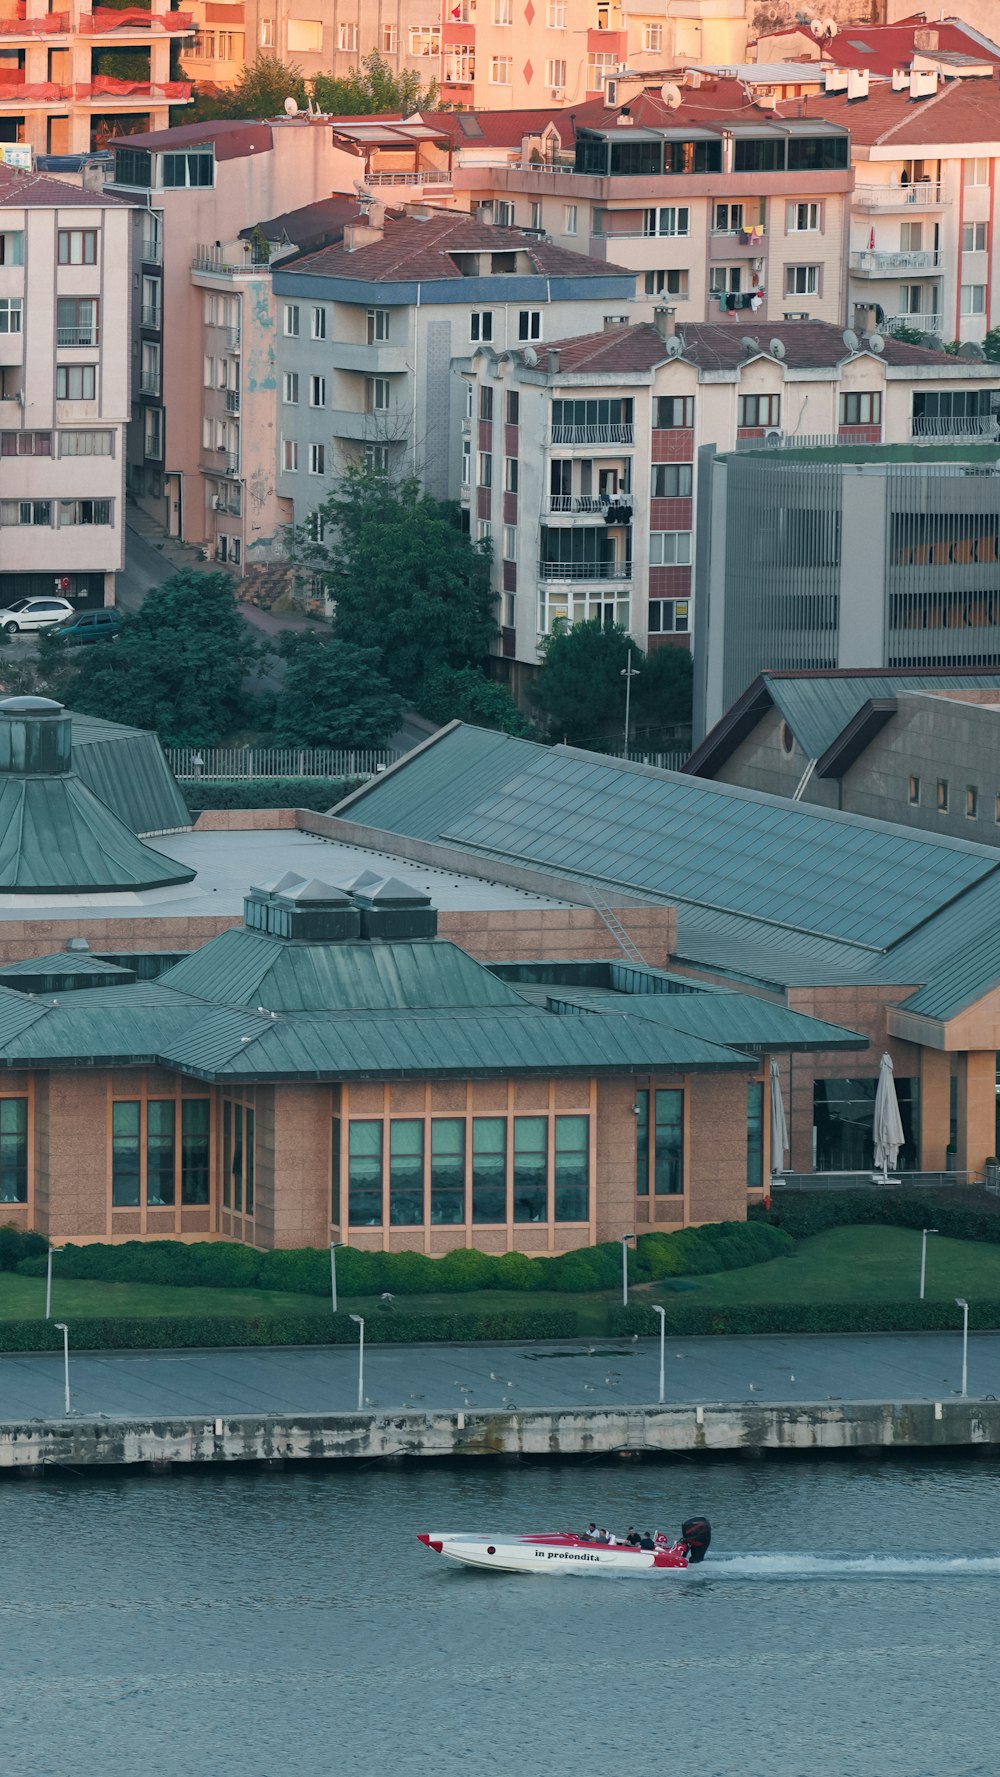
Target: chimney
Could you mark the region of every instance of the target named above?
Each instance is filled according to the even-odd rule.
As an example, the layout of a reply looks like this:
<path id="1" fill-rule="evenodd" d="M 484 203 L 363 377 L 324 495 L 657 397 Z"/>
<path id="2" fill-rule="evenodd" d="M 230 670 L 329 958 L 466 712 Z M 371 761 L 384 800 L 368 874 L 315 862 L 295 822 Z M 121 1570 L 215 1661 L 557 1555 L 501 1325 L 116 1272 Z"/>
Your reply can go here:
<path id="1" fill-rule="evenodd" d="M 892 92 L 902 92 L 908 89 L 910 81 L 909 70 L 903 67 L 897 67 L 892 70 Z"/>
<path id="2" fill-rule="evenodd" d="M 824 92 L 828 94 L 845 91 L 848 87 L 848 70 L 837 67 L 828 67 L 823 69 Z"/>
<path id="3" fill-rule="evenodd" d="M 676 310 L 671 307 L 658 307 L 654 309 L 653 319 L 655 327 L 662 338 L 667 339 L 676 335 Z"/>
<path id="4" fill-rule="evenodd" d="M 558 376 L 560 367 L 560 354 L 558 349 L 550 348 L 546 351 L 547 369 L 547 373 L 552 376 Z"/>
<path id="5" fill-rule="evenodd" d="M 856 304 L 854 309 L 855 331 L 863 334 L 877 331 L 876 310 L 874 306 L 863 304 Z"/>
<path id="6" fill-rule="evenodd" d="M 848 102 L 867 99 L 869 91 L 869 71 L 865 69 L 849 69 L 847 76 L 847 98 Z"/>
<path id="7" fill-rule="evenodd" d="M 936 94 L 938 77 L 936 71 L 911 68 L 909 80 L 910 96 L 911 101 L 917 101 Z"/>
<path id="8" fill-rule="evenodd" d="M 382 239 L 384 235 L 384 210 L 379 221 L 372 220 L 351 222 L 345 225 L 343 238 L 345 247 L 348 252 L 354 252 Z"/>
<path id="9" fill-rule="evenodd" d="M 939 51 L 940 45 L 939 30 L 926 27 L 915 31 L 913 42 L 915 50 L 925 53 L 929 52 L 934 53 Z"/>

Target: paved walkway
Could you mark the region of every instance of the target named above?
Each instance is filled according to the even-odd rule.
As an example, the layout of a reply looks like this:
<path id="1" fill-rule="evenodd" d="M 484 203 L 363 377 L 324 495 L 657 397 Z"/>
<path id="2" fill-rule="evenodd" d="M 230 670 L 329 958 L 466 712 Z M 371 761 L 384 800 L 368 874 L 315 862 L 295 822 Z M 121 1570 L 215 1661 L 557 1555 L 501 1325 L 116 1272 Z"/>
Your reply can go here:
<path id="1" fill-rule="evenodd" d="M 960 1333 L 828 1338 L 787 1337 L 668 1339 L 666 1349 L 666 1401 L 693 1404 L 952 1399 L 962 1385 Z M 658 1398 L 658 1342 L 608 1340 L 591 1347 L 581 1344 L 366 1347 L 365 1400 L 378 1409 L 453 1410 L 649 1404 Z M 71 1355 L 72 1408 L 83 1416 L 151 1417 L 353 1411 L 357 1405 L 358 1348 L 340 1347 Z M 63 1362 L 59 1354 L 5 1354 L 0 1357 L 0 1422 L 61 1416 L 63 1409 Z M 969 1338 L 969 1393 L 973 1398 L 1000 1397 L 1000 1334 L 981 1334 Z"/>

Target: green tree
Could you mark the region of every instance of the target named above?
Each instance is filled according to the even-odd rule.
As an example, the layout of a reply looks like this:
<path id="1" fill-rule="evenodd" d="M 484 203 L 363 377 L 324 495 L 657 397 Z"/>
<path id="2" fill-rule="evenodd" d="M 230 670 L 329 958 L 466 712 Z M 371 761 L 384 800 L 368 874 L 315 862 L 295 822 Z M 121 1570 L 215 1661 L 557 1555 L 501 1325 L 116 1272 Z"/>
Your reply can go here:
<path id="1" fill-rule="evenodd" d="M 993 327 L 986 333 L 983 343 L 985 358 L 991 362 L 1000 362 L 1000 328 Z"/>
<path id="2" fill-rule="evenodd" d="M 279 744 L 290 746 L 324 746 L 347 749 L 383 747 L 403 716 L 405 704 L 391 689 L 380 669 L 379 650 L 359 647 L 313 630 L 302 633 L 286 633 L 281 640 L 281 652 L 287 662 L 285 677 L 276 701 L 275 730 Z"/>
<path id="3" fill-rule="evenodd" d="M 621 626 L 594 619 L 555 631 L 542 643 L 543 665 L 528 695 L 547 719 L 551 739 L 603 750 L 617 750 L 624 745 L 625 703 L 624 670 L 630 663 L 639 675 L 631 681 L 630 727 L 671 727 L 690 720 L 692 663 L 686 650 L 661 649 L 646 657 Z"/>
<path id="4" fill-rule="evenodd" d="M 257 643 L 240 612 L 229 580 L 224 574 L 177 573 L 149 593 L 139 613 L 127 616 L 116 642 L 73 651 L 51 638 L 43 637 L 39 659 L 41 676 L 51 675 L 68 706 L 99 717 L 156 731 L 166 745 L 215 745 L 250 715 L 253 705 L 245 684 L 267 651 Z"/>
<path id="5" fill-rule="evenodd" d="M 262 120 L 277 116 L 283 111 L 286 99 L 291 98 L 304 109 L 307 102 L 306 85 L 299 66 L 283 64 L 278 58 L 261 51 L 253 62 L 246 65 L 238 81 L 230 88 L 195 94 L 194 103 L 178 110 L 176 121 L 189 123 L 220 119 L 239 119 Z"/>
<path id="6" fill-rule="evenodd" d="M 433 80 L 425 90 L 421 88 L 419 74 L 409 69 L 396 75 L 378 52 L 374 50 L 361 59 L 360 67 L 352 67 L 345 78 L 318 74 L 312 83 L 313 97 L 320 110 L 329 115 L 366 115 L 397 112 L 406 117 L 416 112 L 436 108 L 439 96 L 437 84 Z"/>
<path id="7" fill-rule="evenodd" d="M 441 668 L 459 669 L 483 664 L 497 634 L 488 545 L 473 542 L 462 530 L 458 508 L 424 494 L 415 478 L 396 483 L 380 470 L 352 465 L 310 522 L 289 532 L 291 558 L 311 576 L 321 575 L 336 607 L 335 626 L 338 639 L 377 653 L 381 672 L 394 690 L 420 711 L 435 688 L 434 673 Z M 322 529 L 324 541 L 316 541 L 316 528 Z"/>
<path id="8" fill-rule="evenodd" d="M 439 666 L 429 672 L 425 681 L 420 712 L 431 720 L 443 724 L 452 720 L 458 720 L 481 727 L 492 728 L 524 738 L 531 733 L 530 725 L 505 687 L 474 665 L 458 668 Z"/>

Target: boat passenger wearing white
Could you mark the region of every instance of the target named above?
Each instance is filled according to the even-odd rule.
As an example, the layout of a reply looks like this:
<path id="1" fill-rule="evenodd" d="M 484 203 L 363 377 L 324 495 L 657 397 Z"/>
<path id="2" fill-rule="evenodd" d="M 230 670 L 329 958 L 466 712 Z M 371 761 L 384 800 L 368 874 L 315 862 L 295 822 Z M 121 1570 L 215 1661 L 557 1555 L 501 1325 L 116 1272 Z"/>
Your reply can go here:
<path id="1" fill-rule="evenodd" d="M 607 1541 L 609 1546 L 618 1546 L 618 1542 L 619 1540 L 613 1532 L 609 1532 L 607 1535 Z"/>
<path id="2" fill-rule="evenodd" d="M 596 1523 L 591 1521 L 584 1532 L 580 1533 L 580 1540 L 589 1541 L 597 1540 L 598 1533 Z"/>

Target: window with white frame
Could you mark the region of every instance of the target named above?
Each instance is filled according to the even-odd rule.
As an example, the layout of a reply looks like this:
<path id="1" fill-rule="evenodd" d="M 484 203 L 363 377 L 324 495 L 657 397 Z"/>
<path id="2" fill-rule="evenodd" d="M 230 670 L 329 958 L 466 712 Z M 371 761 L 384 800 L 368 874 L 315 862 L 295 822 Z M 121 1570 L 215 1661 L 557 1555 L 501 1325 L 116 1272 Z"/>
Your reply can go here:
<path id="1" fill-rule="evenodd" d="M 542 206 L 540 202 L 536 200 L 531 202 L 530 211 L 530 221 L 529 225 L 532 230 L 540 230 L 542 227 Z"/>
<path id="2" fill-rule="evenodd" d="M 96 393 L 96 365 L 67 365 L 56 367 L 56 399 L 61 400 L 94 400 Z"/>
<path id="3" fill-rule="evenodd" d="M 578 206 L 574 205 L 564 205 L 564 222 L 563 233 L 569 236 L 576 236 L 578 229 Z"/>
<path id="4" fill-rule="evenodd" d="M 691 559 L 691 533 L 687 531 L 668 531 L 664 532 L 652 532 L 650 536 L 650 566 L 690 565 Z"/>
<path id="5" fill-rule="evenodd" d="M 470 337 L 473 342 L 486 343 L 491 342 L 493 337 L 493 311 L 472 311 L 470 315 Z"/>
<path id="6" fill-rule="evenodd" d="M 16 500 L 0 499 L 0 525 L 9 526 L 52 526 L 52 503 L 48 500 Z"/>
<path id="7" fill-rule="evenodd" d="M 315 340 L 325 340 L 327 336 L 327 317 L 326 310 L 320 306 L 313 306 L 311 313 L 311 338 Z"/>
<path id="8" fill-rule="evenodd" d="M 737 233 L 743 229 L 744 221 L 744 205 L 740 202 L 717 202 L 713 207 L 712 232 L 724 234 Z"/>
<path id="9" fill-rule="evenodd" d="M 382 444 L 374 444 L 370 443 L 365 445 L 364 456 L 365 464 L 368 469 L 381 474 L 388 474 L 390 466 L 389 446 Z"/>
<path id="10" fill-rule="evenodd" d="M 356 52 L 358 47 L 358 27 L 356 22 L 345 22 L 338 24 L 338 50 L 344 52 Z"/>
<path id="11" fill-rule="evenodd" d="M 964 223 L 962 227 L 962 253 L 984 252 L 987 247 L 987 225 L 985 221 Z"/>
<path id="12" fill-rule="evenodd" d="M 70 526 L 110 526 L 113 521 L 113 501 L 106 499 L 83 498 L 59 501 L 59 527 Z"/>
<path id="13" fill-rule="evenodd" d="M 241 541 L 239 537 L 228 533 L 220 532 L 216 540 L 216 557 L 221 562 L 227 562 L 233 565 L 239 565 L 241 560 Z"/>
<path id="14" fill-rule="evenodd" d="M 492 526 L 489 521 L 479 520 L 477 526 L 477 541 L 482 542 L 490 542 L 492 537 Z"/>
<path id="15" fill-rule="evenodd" d="M 513 226 L 515 218 L 513 201 L 495 200 L 493 207 L 493 217 L 496 226 L 501 227 Z M 494 273 L 502 271 L 514 271 L 515 267 L 513 263 L 501 265 L 497 263 L 498 258 L 503 257 L 513 259 L 513 255 L 502 256 L 494 255 L 492 261 L 491 268 Z"/>
<path id="16" fill-rule="evenodd" d="M 986 288 L 984 284 L 967 284 L 960 287 L 960 312 L 962 316 L 976 316 L 985 314 Z"/>
<path id="17" fill-rule="evenodd" d="M 479 417 L 482 422 L 492 423 L 494 416 L 494 390 L 489 384 L 482 384 L 479 390 Z"/>
<path id="18" fill-rule="evenodd" d="M 326 472 L 325 445 L 321 443 L 311 443 L 309 447 L 309 474 L 323 476 Z"/>
<path id="19" fill-rule="evenodd" d="M 22 299 L 18 297 L 1 297 L 0 302 L 0 334 L 20 334 L 22 330 Z"/>
<path id="20" fill-rule="evenodd" d="M 682 463 L 655 463 L 652 468 L 652 498 L 686 498 L 692 495 L 692 464 Z"/>
<path id="21" fill-rule="evenodd" d="M 789 295 L 802 295 L 819 294 L 820 268 L 816 265 L 787 265 L 786 270 L 785 293 Z"/>
<path id="22" fill-rule="evenodd" d="M 478 456 L 478 486 L 487 488 L 492 487 L 492 455 L 488 452 L 480 452 Z"/>
<path id="23" fill-rule="evenodd" d="M 325 523 L 322 513 L 319 509 L 315 509 L 306 518 L 306 529 L 309 540 L 315 543 L 322 543 L 325 539 Z"/>
<path id="24" fill-rule="evenodd" d="M 687 269 L 670 268 L 661 270 L 645 272 L 644 277 L 644 290 L 646 295 L 668 294 L 683 298 L 688 297 L 689 283 L 689 275 Z"/>
<path id="25" fill-rule="evenodd" d="M 687 600 L 654 600 L 650 601 L 648 612 L 648 634 L 688 633 L 690 626 L 690 606 Z"/>
<path id="26" fill-rule="evenodd" d="M 271 18 L 263 18 L 260 22 L 260 44 L 262 48 L 274 49 L 275 45 L 275 21 Z"/>
<path id="27" fill-rule="evenodd" d="M 786 211 L 786 232 L 815 232 L 819 230 L 821 222 L 821 208 L 818 203 L 806 202 L 789 202 Z"/>
<path id="28" fill-rule="evenodd" d="M 367 411 L 374 413 L 387 411 L 391 403 L 391 385 L 388 378 L 370 377 L 367 381 Z"/>
<path id="29" fill-rule="evenodd" d="M 114 455 L 114 434 L 109 430 L 92 431 L 82 430 L 65 430 L 58 433 L 60 457 L 75 457 L 106 456 L 110 457 Z"/>
<path id="30" fill-rule="evenodd" d="M 367 341 L 368 345 L 386 343 L 390 336 L 390 311 L 386 309 L 368 309 L 367 314 Z"/>
<path id="31" fill-rule="evenodd" d="M 588 56 L 588 91 L 600 91 L 609 79 L 613 77 L 618 64 L 618 56 L 612 52 L 591 52 Z"/>
<path id="32" fill-rule="evenodd" d="M 286 337 L 298 337 L 300 330 L 300 313 L 299 304 L 285 303 L 283 313 L 283 330 Z"/>
<path id="33" fill-rule="evenodd" d="M 290 405 L 296 405 L 299 401 L 299 374 L 295 372 L 285 372 L 283 376 L 282 393 L 283 404 Z"/>
<path id="34" fill-rule="evenodd" d="M 475 73 L 475 52 L 473 47 L 468 45 L 451 46 L 445 53 L 444 80 L 447 84 L 468 85 L 474 81 Z"/>
<path id="35" fill-rule="evenodd" d="M 971 158 L 963 161 L 963 183 L 967 186 L 986 186 L 989 182 L 989 161 L 985 158 Z"/>
<path id="36" fill-rule="evenodd" d="M 518 311 L 518 341 L 536 341 L 541 339 L 542 333 L 542 317 L 541 310 L 534 309 Z"/>
<path id="37" fill-rule="evenodd" d="M 299 462 L 299 451 L 298 440 L 286 438 L 282 440 L 282 468 L 284 472 L 293 473 L 298 472 Z"/>
<path id="38" fill-rule="evenodd" d="M 566 0 L 548 0 L 546 17 L 547 27 L 551 29 L 566 29 L 567 13 Z"/>
<path id="39" fill-rule="evenodd" d="M 467 420 L 471 420 L 474 412 L 474 387 L 471 381 L 467 380 L 465 383 L 465 416 Z"/>
<path id="40" fill-rule="evenodd" d="M 464 439 L 462 447 L 461 482 L 463 487 L 471 487 L 471 443 L 470 439 Z"/>
<path id="41" fill-rule="evenodd" d="M 728 265 L 722 264 L 709 267 L 709 289 L 711 294 L 718 295 L 739 293 L 742 287 L 743 267 L 739 265 Z"/>
<path id="42" fill-rule="evenodd" d="M 659 236 L 688 236 L 690 212 L 687 206 L 648 207 L 644 212 L 643 234 L 648 237 Z"/>
<path id="43" fill-rule="evenodd" d="M 493 0 L 493 26 L 512 26 L 513 7 L 512 0 Z"/>
<path id="44" fill-rule="evenodd" d="M 546 84 L 551 88 L 560 90 L 565 89 L 567 77 L 567 61 L 563 58 L 549 59 L 546 63 L 546 72 L 545 76 Z"/>
<path id="45" fill-rule="evenodd" d="M 326 376 L 313 374 L 310 379 L 309 405 L 314 408 L 321 408 L 326 406 Z"/>
<path id="46" fill-rule="evenodd" d="M 143 418 L 144 423 L 143 442 L 144 456 L 149 460 L 161 461 L 163 454 L 163 426 L 164 412 L 162 407 L 151 407 L 145 408 Z"/>
<path id="47" fill-rule="evenodd" d="M 439 56 L 441 48 L 441 33 L 439 25 L 425 27 L 411 27 L 409 32 L 410 54 L 414 57 L 427 58 Z"/>
<path id="48" fill-rule="evenodd" d="M 398 47 L 398 27 L 394 24 L 384 24 L 381 31 L 381 50 L 383 54 L 396 55 Z"/>
<path id="49" fill-rule="evenodd" d="M 514 562 L 517 558 L 517 527 L 512 525 L 503 525 L 503 560 Z"/>
<path id="50" fill-rule="evenodd" d="M 663 33 L 662 24 L 646 22 L 643 29 L 643 50 L 648 53 L 658 53 L 662 51 L 663 43 Z"/>
<path id="51" fill-rule="evenodd" d="M 491 59 L 490 70 L 490 84 L 508 86 L 512 84 L 512 58 L 508 56 L 495 56 Z"/>

